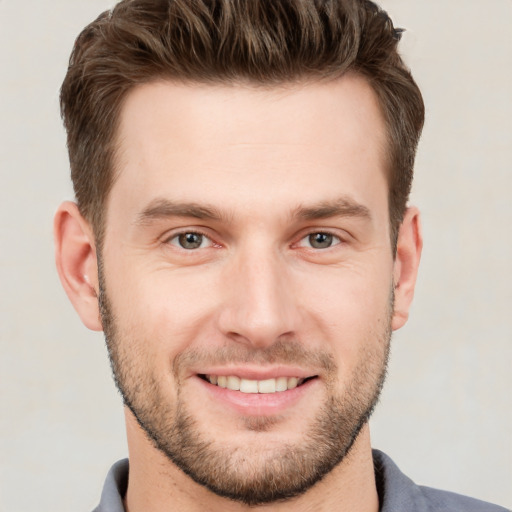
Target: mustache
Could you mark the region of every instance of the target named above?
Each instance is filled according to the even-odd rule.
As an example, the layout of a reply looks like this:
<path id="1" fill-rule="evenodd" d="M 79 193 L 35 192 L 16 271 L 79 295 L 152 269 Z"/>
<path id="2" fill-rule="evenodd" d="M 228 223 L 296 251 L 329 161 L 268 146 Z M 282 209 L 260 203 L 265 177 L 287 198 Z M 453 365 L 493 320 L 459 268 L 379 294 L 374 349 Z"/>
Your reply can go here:
<path id="1" fill-rule="evenodd" d="M 175 375 L 179 375 L 181 371 L 191 366 L 239 364 L 256 364 L 261 365 L 276 364 L 304 366 L 311 369 L 333 374 L 338 370 L 333 356 L 329 353 L 324 351 L 307 349 L 297 342 L 279 340 L 268 347 L 262 348 L 251 348 L 241 345 L 230 345 L 216 348 L 211 350 L 205 349 L 189 349 L 177 355 L 173 363 L 173 371 Z"/>

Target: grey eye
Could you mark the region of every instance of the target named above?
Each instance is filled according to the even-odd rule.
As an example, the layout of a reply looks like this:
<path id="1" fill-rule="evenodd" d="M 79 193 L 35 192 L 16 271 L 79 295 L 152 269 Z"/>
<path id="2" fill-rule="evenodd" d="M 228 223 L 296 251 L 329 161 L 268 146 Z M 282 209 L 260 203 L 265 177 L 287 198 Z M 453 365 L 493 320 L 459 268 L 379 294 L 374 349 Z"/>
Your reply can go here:
<path id="1" fill-rule="evenodd" d="M 202 246 L 204 237 L 202 234 L 196 233 L 185 233 L 178 235 L 177 239 L 180 247 L 187 250 L 196 249 Z"/>
<path id="2" fill-rule="evenodd" d="M 318 249 L 323 249 L 328 248 L 332 246 L 335 237 L 328 233 L 323 233 L 314 233 L 309 235 L 308 238 L 309 245 L 313 248 Z"/>

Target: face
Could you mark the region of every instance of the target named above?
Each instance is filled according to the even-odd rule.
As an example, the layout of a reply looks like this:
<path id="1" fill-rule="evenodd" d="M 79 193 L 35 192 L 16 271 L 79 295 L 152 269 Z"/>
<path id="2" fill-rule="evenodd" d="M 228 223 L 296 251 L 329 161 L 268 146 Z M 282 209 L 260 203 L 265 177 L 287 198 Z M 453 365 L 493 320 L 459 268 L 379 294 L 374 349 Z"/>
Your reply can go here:
<path id="1" fill-rule="evenodd" d="M 220 495 L 254 505 L 301 494 L 340 463 L 370 415 L 384 378 L 393 314 L 393 255 L 390 245 L 385 158 L 385 127 L 375 96 L 363 79 L 348 75 L 338 81 L 274 89 L 153 83 L 136 88 L 126 99 L 119 130 L 118 177 L 109 197 L 100 276 L 102 319 L 116 380 L 130 410 L 158 449 L 195 480 Z"/>

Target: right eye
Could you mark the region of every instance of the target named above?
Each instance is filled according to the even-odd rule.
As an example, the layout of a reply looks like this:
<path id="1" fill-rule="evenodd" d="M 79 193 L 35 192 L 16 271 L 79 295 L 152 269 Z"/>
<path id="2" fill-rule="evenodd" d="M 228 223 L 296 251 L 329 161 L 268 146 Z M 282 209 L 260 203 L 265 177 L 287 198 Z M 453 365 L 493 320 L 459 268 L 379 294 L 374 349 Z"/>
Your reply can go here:
<path id="1" fill-rule="evenodd" d="M 214 244 L 207 236 L 200 233 L 194 232 L 183 232 L 185 233 L 180 233 L 174 236 L 167 241 L 171 244 L 185 250 L 192 250 L 210 247 Z"/>

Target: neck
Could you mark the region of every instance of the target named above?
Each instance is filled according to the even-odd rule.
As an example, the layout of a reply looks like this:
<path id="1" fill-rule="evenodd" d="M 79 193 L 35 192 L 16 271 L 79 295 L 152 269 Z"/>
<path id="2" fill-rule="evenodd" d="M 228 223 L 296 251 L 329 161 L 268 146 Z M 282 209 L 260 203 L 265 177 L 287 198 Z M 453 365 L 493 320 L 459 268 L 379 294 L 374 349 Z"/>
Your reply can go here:
<path id="1" fill-rule="evenodd" d="M 277 512 L 289 510 L 291 505 L 296 512 L 315 511 L 319 512 L 336 510 L 342 512 L 354 511 L 363 512 L 378 512 L 379 506 L 375 480 L 368 425 L 364 426 L 349 453 L 338 466 L 305 493 L 298 497 L 286 501 L 259 506 L 249 506 L 218 496 L 195 482 L 177 467 L 163 454 L 153 446 L 130 412 L 126 409 L 126 418 L 130 466 L 128 490 L 124 501 L 126 512 L 153 512 L 171 509 L 183 512 L 198 512 L 206 510 L 213 512 L 242 512 L 247 510 L 265 512 Z"/>

